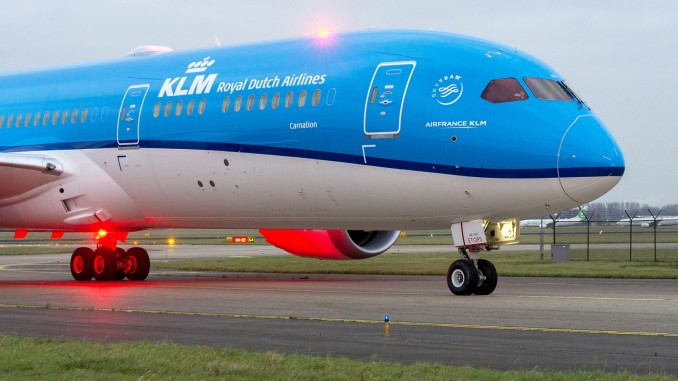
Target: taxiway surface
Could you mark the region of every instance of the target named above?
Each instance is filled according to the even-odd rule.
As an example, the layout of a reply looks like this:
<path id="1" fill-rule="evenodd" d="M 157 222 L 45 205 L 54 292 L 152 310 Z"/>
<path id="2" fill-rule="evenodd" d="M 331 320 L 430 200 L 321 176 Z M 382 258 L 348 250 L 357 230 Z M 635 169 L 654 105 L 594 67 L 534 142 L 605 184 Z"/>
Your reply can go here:
<path id="1" fill-rule="evenodd" d="M 141 340 L 167 340 L 183 344 L 237 347 L 252 350 L 344 356 L 359 360 L 382 359 L 407 363 L 426 362 L 504 369 L 532 369 L 536 367 L 563 370 L 581 369 L 626 370 L 639 373 L 658 372 L 678 374 L 678 280 L 610 280 L 543 278 L 501 278 L 497 290 L 490 296 L 459 297 L 450 294 L 443 277 L 400 276 L 284 275 L 182 272 L 153 270 L 146 282 L 76 282 L 71 279 L 68 267 L 69 254 L 0 257 L 0 334 L 81 339 L 109 342 Z M 261 247 L 177 247 L 150 252 L 153 262 L 183 257 L 260 255 Z M 391 317 L 390 336 L 385 336 L 383 318 L 386 313 Z M 278 254 L 271 248 L 265 247 L 266 254 Z"/>

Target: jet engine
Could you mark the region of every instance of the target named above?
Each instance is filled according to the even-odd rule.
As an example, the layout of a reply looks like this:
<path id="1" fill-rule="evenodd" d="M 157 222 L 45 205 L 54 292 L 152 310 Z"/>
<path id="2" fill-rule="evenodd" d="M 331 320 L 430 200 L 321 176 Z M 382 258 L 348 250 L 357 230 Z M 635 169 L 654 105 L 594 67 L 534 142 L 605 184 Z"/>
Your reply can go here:
<path id="1" fill-rule="evenodd" d="M 259 231 L 269 243 L 294 255 L 319 259 L 341 260 L 352 259 L 364 259 L 373 257 L 382 253 L 391 247 L 400 235 L 400 231 L 364 231 L 352 230 L 348 231 L 342 230 L 267 230 L 263 229 Z"/>

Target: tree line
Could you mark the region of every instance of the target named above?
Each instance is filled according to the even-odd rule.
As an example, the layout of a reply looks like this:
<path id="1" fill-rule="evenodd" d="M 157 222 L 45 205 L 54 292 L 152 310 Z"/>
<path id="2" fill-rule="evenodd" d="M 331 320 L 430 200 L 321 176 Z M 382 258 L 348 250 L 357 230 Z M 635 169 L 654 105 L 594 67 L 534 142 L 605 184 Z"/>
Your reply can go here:
<path id="1" fill-rule="evenodd" d="M 650 216 L 650 210 L 656 217 L 660 212 L 660 216 L 678 216 L 678 204 L 670 204 L 662 206 L 655 206 L 644 203 L 634 202 L 595 202 L 588 204 L 588 214 L 593 221 L 602 220 L 616 221 L 623 218 L 627 218 L 626 211 L 631 216 Z M 573 209 L 561 212 L 558 217 L 563 218 L 567 218 L 575 216 L 580 212 L 578 208 Z"/>

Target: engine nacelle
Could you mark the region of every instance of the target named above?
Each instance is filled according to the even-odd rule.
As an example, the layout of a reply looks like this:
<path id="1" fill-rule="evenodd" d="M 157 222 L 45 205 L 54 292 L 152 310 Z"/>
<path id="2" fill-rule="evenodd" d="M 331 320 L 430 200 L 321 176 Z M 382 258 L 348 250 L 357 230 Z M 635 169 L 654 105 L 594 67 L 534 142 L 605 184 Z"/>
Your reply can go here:
<path id="1" fill-rule="evenodd" d="M 294 255 L 298 256 L 322 259 L 338 260 L 371 258 L 382 253 L 391 247 L 400 235 L 400 231 L 354 231 L 332 230 L 259 230 L 267 242 Z"/>

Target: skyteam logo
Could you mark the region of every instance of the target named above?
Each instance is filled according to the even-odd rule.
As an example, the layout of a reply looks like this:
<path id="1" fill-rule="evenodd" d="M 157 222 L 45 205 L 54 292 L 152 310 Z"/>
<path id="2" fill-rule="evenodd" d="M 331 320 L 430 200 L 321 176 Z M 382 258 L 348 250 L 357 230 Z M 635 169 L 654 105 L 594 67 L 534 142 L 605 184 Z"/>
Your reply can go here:
<path id="1" fill-rule="evenodd" d="M 452 74 L 450 75 L 446 75 L 442 77 L 437 81 L 432 90 L 432 97 L 440 104 L 446 106 L 452 105 L 460 99 L 463 93 L 464 86 L 461 80 L 462 76 Z"/>
<path id="2" fill-rule="evenodd" d="M 191 78 L 188 88 L 185 87 L 189 76 L 169 78 L 165 79 L 159 93 L 158 97 L 162 97 L 166 96 L 171 97 L 175 96 L 207 94 L 211 91 L 213 85 L 218 75 L 212 74 L 207 75 L 201 74 Z M 191 62 L 187 67 L 185 74 L 203 73 L 217 61 L 208 56 L 199 61 Z"/>

